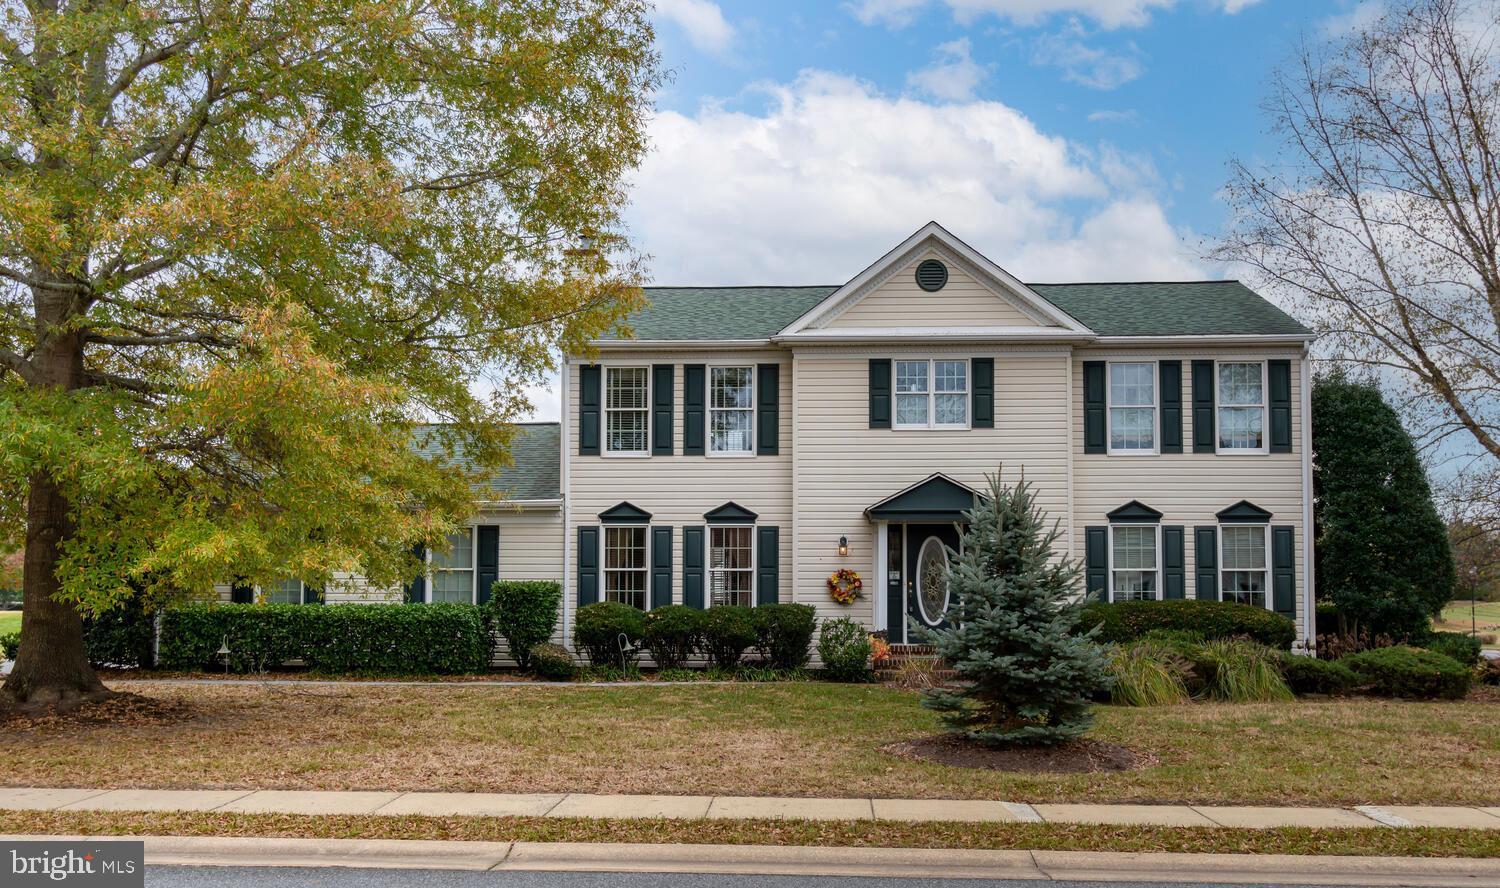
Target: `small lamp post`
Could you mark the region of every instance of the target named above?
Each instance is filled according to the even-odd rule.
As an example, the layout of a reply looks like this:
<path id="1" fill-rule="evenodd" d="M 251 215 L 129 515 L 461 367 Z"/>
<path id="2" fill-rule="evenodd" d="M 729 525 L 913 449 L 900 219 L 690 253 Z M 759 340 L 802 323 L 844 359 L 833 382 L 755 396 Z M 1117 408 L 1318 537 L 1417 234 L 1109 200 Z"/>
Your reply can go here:
<path id="1" fill-rule="evenodd" d="M 231 650 L 227 643 L 227 636 L 225 636 L 221 645 L 220 649 L 216 652 L 218 657 L 223 661 L 226 677 L 230 672 L 230 664 Z"/>

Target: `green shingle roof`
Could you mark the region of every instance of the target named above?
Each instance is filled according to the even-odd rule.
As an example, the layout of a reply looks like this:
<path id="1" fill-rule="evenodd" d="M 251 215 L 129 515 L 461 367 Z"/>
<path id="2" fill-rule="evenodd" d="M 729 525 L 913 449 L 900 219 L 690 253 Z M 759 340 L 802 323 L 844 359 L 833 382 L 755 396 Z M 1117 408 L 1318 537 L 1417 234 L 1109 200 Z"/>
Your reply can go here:
<path id="1" fill-rule="evenodd" d="M 1217 281 L 1031 284 L 1032 289 L 1097 333 L 1105 336 L 1279 334 L 1308 334 L 1307 328 L 1236 280 Z M 839 288 L 835 286 L 757 287 L 649 287 L 644 290 L 650 304 L 627 318 L 637 340 L 711 340 L 764 339 L 773 336 Z"/>
<path id="2" fill-rule="evenodd" d="M 517 423 L 511 445 L 512 464 L 501 469 L 488 479 L 487 491 L 483 484 L 478 491 L 481 495 L 492 494 L 496 499 L 525 500 L 560 499 L 560 425 L 556 423 Z M 473 471 L 474 465 L 467 459 L 460 442 L 448 447 L 432 437 L 423 435 L 419 428 L 417 449 L 429 458 L 441 454 L 445 464 L 456 464 Z"/>

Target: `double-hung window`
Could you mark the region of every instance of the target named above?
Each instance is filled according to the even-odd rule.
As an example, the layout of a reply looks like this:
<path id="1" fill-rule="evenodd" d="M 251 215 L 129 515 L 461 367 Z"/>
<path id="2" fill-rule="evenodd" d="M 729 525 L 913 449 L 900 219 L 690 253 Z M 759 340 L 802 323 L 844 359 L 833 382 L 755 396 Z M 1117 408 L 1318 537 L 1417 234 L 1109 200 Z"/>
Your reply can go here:
<path id="1" fill-rule="evenodd" d="M 265 591 L 265 598 L 268 603 L 279 604 L 304 604 L 304 585 L 300 580 L 289 579 L 280 581 Z"/>
<path id="2" fill-rule="evenodd" d="M 1218 427 L 1218 448 L 1220 452 L 1241 452 L 1252 453 L 1265 452 L 1265 365 L 1261 362 L 1224 362 L 1217 365 Z"/>
<path id="3" fill-rule="evenodd" d="M 1268 607 L 1267 527 L 1263 525 L 1224 525 L 1220 527 L 1221 547 L 1221 599 L 1261 607 Z"/>
<path id="4" fill-rule="evenodd" d="M 945 428 L 967 428 L 969 423 L 969 364 L 967 360 L 898 360 L 894 362 L 895 380 L 895 429 Z"/>
<path id="5" fill-rule="evenodd" d="M 605 526 L 604 531 L 604 600 L 630 605 L 642 610 L 647 610 L 647 556 L 646 545 L 648 528 L 644 525 L 625 525 L 621 526 Z"/>
<path id="6" fill-rule="evenodd" d="M 1156 452 L 1156 364 L 1152 362 L 1109 364 L 1109 452 L 1115 454 L 1150 454 Z"/>
<path id="7" fill-rule="evenodd" d="M 710 452 L 717 454 L 753 454 L 753 428 L 754 416 L 753 367 L 742 367 L 712 367 L 710 375 L 710 409 L 709 413 L 710 431 Z"/>
<path id="8" fill-rule="evenodd" d="M 432 574 L 430 602 L 435 603 L 457 603 L 468 604 L 474 602 L 474 550 L 472 529 L 465 529 L 452 534 L 448 539 L 452 550 L 446 554 L 435 551 L 431 553 Z"/>
<path id="9" fill-rule="evenodd" d="M 709 582 L 711 606 L 730 605 L 753 606 L 753 527 L 748 525 L 710 526 L 709 531 Z"/>
<path id="10" fill-rule="evenodd" d="M 1112 601 L 1154 600 L 1159 597 L 1160 584 L 1159 529 L 1156 525 L 1111 525 L 1111 597 Z"/>
<path id="11" fill-rule="evenodd" d="M 644 367 L 607 367 L 605 391 L 605 430 L 606 452 L 615 454 L 644 455 L 648 453 L 649 439 L 648 425 L 649 415 L 649 392 L 648 369 Z"/>

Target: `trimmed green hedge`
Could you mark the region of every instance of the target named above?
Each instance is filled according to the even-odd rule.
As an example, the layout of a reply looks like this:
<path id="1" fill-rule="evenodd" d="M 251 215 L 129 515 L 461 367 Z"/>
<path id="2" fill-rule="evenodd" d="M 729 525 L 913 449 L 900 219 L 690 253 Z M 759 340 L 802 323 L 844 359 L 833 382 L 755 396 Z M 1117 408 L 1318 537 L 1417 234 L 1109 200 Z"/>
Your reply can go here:
<path id="1" fill-rule="evenodd" d="M 1208 640 L 1243 636 L 1278 650 L 1288 650 L 1295 639 L 1295 626 L 1292 621 L 1269 610 L 1239 603 L 1202 600 L 1168 600 L 1107 603 L 1094 602 L 1083 606 L 1078 631 L 1086 631 L 1098 625 L 1097 640 L 1102 643 L 1127 643 L 1155 630 L 1182 630 L 1198 633 Z"/>
<path id="2" fill-rule="evenodd" d="M 571 653 L 561 645 L 545 642 L 533 646 L 530 651 L 529 660 L 534 671 L 539 677 L 556 680 L 571 680 L 577 672 Z"/>
<path id="3" fill-rule="evenodd" d="M 1360 680 L 1350 668 L 1339 661 L 1317 659 L 1310 656 L 1283 655 L 1281 670 L 1286 683 L 1294 693 L 1300 696 L 1310 694 L 1335 695 L 1345 693 L 1358 686 Z"/>
<path id="4" fill-rule="evenodd" d="M 482 671 L 489 665 L 490 640 L 477 606 L 456 604 L 386 606 L 357 604 L 322 606 L 270 604 L 191 604 L 169 609 L 163 613 L 159 655 L 161 668 L 172 670 L 224 669 L 218 650 L 228 644 L 230 670 L 241 673 L 271 669 L 291 660 L 302 660 L 312 671 L 347 674 L 458 674 Z"/>
<path id="5" fill-rule="evenodd" d="M 658 670 L 674 669 L 684 666 L 701 647 L 706 611 L 681 605 L 668 605 L 651 610 L 644 615 L 643 644 L 650 652 Z"/>
<path id="6" fill-rule="evenodd" d="M 484 615 L 493 632 L 506 639 L 511 657 L 521 669 L 530 668 L 530 653 L 535 646 L 549 641 L 556 627 L 563 588 L 558 581 L 503 581 L 495 581 L 491 587 L 491 598 L 484 606 Z"/>
<path id="7" fill-rule="evenodd" d="M 772 668 L 786 670 L 801 669 L 809 660 L 812 639 L 816 628 L 816 609 L 810 605 L 798 604 L 766 604 L 753 608 L 757 631 L 757 646 Z"/>
<path id="8" fill-rule="evenodd" d="M 1404 646 L 1395 646 L 1368 650 L 1346 656 L 1337 661 L 1353 671 L 1364 685 L 1373 693 L 1384 696 L 1423 699 L 1460 699 L 1468 693 L 1473 676 L 1472 670 L 1443 654 Z"/>
<path id="9" fill-rule="evenodd" d="M 1419 646 L 1424 649 L 1451 657 L 1462 665 L 1473 667 L 1479 665 L 1482 653 L 1482 646 L 1478 639 L 1465 633 L 1441 631 L 1443 632 L 1432 632 Z"/>
<path id="10" fill-rule="evenodd" d="M 593 666 L 612 666 L 629 670 L 635 666 L 639 646 L 645 634 L 645 613 L 637 608 L 617 602 L 599 602 L 581 607 L 577 610 L 574 635 L 576 647 L 585 652 Z M 620 636 L 624 637 L 626 649 L 622 653 Z"/>

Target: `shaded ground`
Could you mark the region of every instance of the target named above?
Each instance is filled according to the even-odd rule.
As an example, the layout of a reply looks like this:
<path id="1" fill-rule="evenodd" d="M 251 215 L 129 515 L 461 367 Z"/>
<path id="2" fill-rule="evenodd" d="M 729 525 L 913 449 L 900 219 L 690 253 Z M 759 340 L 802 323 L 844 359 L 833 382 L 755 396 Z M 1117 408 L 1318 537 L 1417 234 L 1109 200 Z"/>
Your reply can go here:
<path id="1" fill-rule="evenodd" d="M 13 754 L 0 776 L 3 785 L 171 788 L 275 788 L 985 798 L 1038 802 L 1064 800 L 1257 803 L 1486 803 L 1500 802 L 1500 787 L 1480 775 L 1500 773 L 1500 711 L 1493 702 L 1413 703 L 1362 699 L 1254 705 L 1195 705 L 1146 709 L 1101 707 L 1093 739 L 1126 747 L 1157 762 L 1136 771 L 1082 774 L 1004 773 L 906 760 L 880 751 L 885 745 L 937 733 L 937 722 L 912 693 L 879 686 L 790 683 L 773 685 L 665 686 L 623 688 L 131 685 L 184 718 L 99 725 L 69 721 L 7 724 L 3 730 Z"/>

